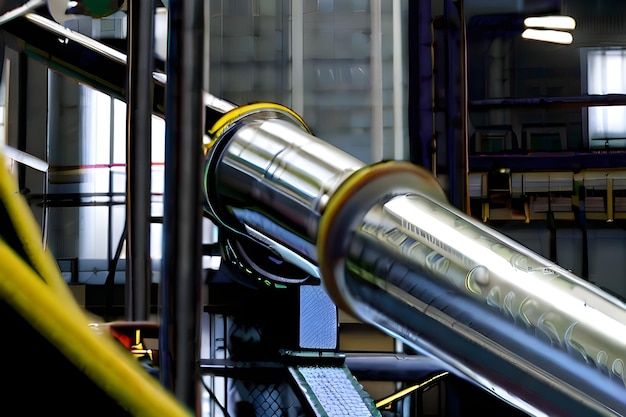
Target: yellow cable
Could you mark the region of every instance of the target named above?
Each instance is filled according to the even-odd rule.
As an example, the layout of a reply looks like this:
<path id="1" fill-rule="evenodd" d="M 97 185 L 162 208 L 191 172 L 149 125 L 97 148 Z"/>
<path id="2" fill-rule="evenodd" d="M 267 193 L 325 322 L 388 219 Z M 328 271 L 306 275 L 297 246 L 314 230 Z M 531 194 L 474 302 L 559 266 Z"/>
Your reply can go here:
<path id="1" fill-rule="evenodd" d="M 50 252 L 44 250 L 41 240 L 41 232 L 26 202 L 20 194 L 14 178 L 10 175 L 0 153 L 0 198 L 31 265 L 19 255 L 0 237 L 0 298 L 4 300 L 25 318 L 37 331 L 54 345 L 73 363 L 123 407 L 136 416 L 188 416 L 192 415 L 153 377 L 149 374 L 131 354 L 110 338 L 95 333 L 89 326 L 89 320 L 74 298 L 61 274 L 57 264 Z"/>
<path id="2" fill-rule="evenodd" d="M 422 388 L 430 385 L 440 379 L 448 375 L 450 373 L 445 371 L 432 377 L 427 380 L 415 385 L 410 386 L 379 401 L 375 405 L 378 410 L 379 409 L 404 396 L 412 392 Z"/>
<path id="3" fill-rule="evenodd" d="M 57 263 L 50 253 L 43 248 L 41 229 L 32 215 L 32 211 L 19 191 L 17 183 L 6 168 L 3 156 L 0 152 L 0 198 L 6 209 L 15 230 L 29 259 L 40 277 L 54 290 L 58 297 L 67 302 L 74 302 L 74 298 L 61 274 Z"/>
<path id="4" fill-rule="evenodd" d="M 105 335 L 99 335 L 89 328 L 89 322 L 78 305 L 59 298 L 21 258 L 4 241 L 0 240 L 0 296 L 21 315 L 43 336 L 112 398 L 134 416 L 188 417 L 193 415 L 179 403 L 170 392 L 160 385 L 156 379 L 147 372 L 131 354 Z"/>

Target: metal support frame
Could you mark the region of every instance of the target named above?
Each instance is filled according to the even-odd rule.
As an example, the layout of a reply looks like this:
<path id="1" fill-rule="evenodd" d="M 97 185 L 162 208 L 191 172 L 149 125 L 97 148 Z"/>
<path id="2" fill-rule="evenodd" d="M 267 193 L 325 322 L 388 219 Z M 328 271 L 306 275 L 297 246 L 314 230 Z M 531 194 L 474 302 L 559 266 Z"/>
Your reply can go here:
<path id="1" fill-rule="evenodd" d="M 168 25 L 169 29 L 167 71 L 166 107 L 165 164 L 163 257 L 163 272 L 161 286 L 161 322 L 159 342 L 160 356 L 160 378 L 164 386 L 173 390 L 177 398 L 191 409 L 199 409 L 198 392 L 198 374 L 201 273 L 201 226 L 202 214 L 201 171 L 203 127 L 202 75 L 203 65 L 202 42 L 203 36 L 203 2 L 199 0 L 189 1 L 176 0 L 169 2 Z"/>
<path id="2" fill-rule="evenodd" d="M 126 270 L 126 318 L 130 320 L 148 320 L 150 312 L 150 296 L 151 276 L 150 243 L 151 187 L 151 141 L 152 89 L 154 14 L 153 1 L 130 1 L 128 11 L 129 16 L 128 45 L 127 132 L 127 183 L 126 187 L 127 259 L 129 264 Z"/>

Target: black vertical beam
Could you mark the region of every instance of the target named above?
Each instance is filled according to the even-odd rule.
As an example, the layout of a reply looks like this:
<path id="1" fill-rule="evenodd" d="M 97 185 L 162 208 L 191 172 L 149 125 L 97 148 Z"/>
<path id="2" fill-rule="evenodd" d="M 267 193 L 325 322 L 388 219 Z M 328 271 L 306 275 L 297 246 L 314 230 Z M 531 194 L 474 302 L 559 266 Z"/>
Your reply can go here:
<path id="1" fill-rule="evenodd" d="M 153 1 L 131 0 L 128 4 L 129 25 L 128 30 L 128 58 L 127 119 L 127 157 L 126 210 L 127 231 L 126 303 L 125 317 L 129 320 L 144 321 L 149 318 L 150 310 L 151 265 L 150 254 L 151 179 L 151 129 L 152 103 L 152 84 L 154 32 L 154 8 Z"/>
<path id="2" fill-rule="evenodd" d="M 468 85 L 467 30 L 465 12 L 465 0 L 457 0 L 457 5 L 459 13 L 459 52 L 460 68 L 459 72 L 460 104 L 460 140 L 459 142 L 461 150 L 458 162 L 458 169 L 461 174 L 461 188 L 459 197 L 460 201 L 458 207 L 463 210 L 468 214 L 471 214 L 469 188 L 469 132 Z"/>
<path id="3" fill-rule="evenodd" d="M 459 157 L 458 140 L 459 115 L 458 74 L 457 69 L 459 65 L 458 55 L 459 51 L 458 44 L 458 21 L 455 17 L 456 11 L 454 0 L 445 0 L 444 4 L 445 48 L 447 56 L 445 61 L 446 83 L 446 96 L 445 129 L 448 176 L 448 197 L 451 203 L 458 208 L 460 202 L 458 188 L 458 180 L 457 161 Z"/>
<path id="4" fill-rule="evenodd" d="M 462 210 L 469 210 L 469 202 L 467 190 L 468 173 L 467 134 L 466 55 L 466 48 L 464 10 L 463 0 L 445 0 L 444 5 L 445 34 L 447 55 L 446 64 L 446 101 L 445 128 L 448 173 L 449 178 L 448 185 L 448 197 L 452 205 Z"/>
<path id="5" fill-rule="evenodd" d="M 433 72 L 432 47 L 433 39 L 431 22 L 432 18 L 431 1 L 427 0 L 409 1 L 408 8 L 408 41 L 409 49 L 408 54 L 409 78 L 408 109 L 409 113 L 408 126 L 410 141 L 409 151 L 410 155 L 410 161 L 427 169 L 432 169 L 432 159 L 434 131 L 433 112 Z"/>
<path id="6" fill-rule="evenodd" d="M 17 90 L 18 92 L 17 141 L 17 149 L 23 151 L 26 149 L 27 143 L 28 110 L 28 56 L 24 53 L 20 52 L 18 56 L 17 68 L 18 86 Z M 26 169 L 25 165 L 20 163 L 17 167 L 18 186 L 20 191 L 26 193 L 29 191 L 25 189 L 26 183 Z"/>
<path id="7" fill-rule="evenodd" d="M 168 43 L 166 99 L 165 173 L 164 205 L 163 268 L 161 287 L 161 321 L 159 342 L 160 352 L 160 378 L 163 385 L 172 390 L 177 398 L 191 409 L 199 411 L 198 390 L 199 366 L 199 333 L 201 286 L 202 169 L 203 107 L 202 103 L 203 39 L 203 0 L 169 0 L 168 21 L 169 32 Z"/>

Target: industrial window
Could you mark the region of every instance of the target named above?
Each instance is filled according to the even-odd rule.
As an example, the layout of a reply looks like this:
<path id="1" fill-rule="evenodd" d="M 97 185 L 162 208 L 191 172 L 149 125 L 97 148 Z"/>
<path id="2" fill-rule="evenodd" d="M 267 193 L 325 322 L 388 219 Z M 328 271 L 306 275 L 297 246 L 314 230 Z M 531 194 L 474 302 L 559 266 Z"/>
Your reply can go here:
<path id="1" fill-rule="evenodd" d="M 81 86 L 81 132 L 83 147 L 82 162 L 86 179 L 81 185 L 81 193 L 92 195 L 109 203 L 81 210 L 80 214 L 81 232 L 79 257 L 84 258 L 106 259 L 117 244 L 117 239 L 123 230 L 126 214 L 124 203 L 126 187 L 126 103 L 88 87 Z M 164 183 L 163 178 L 165 122 L 162 118 L 152 116 L 152 151 L 151 188 L 152 194 L 151 215 L 158 218 L 163 215 L 162 200 Z M 160 260 L 162 249 L 162 224 L 156 223 L 150 227 L 151 239 L 151 258 Z M 109 235 L 109 243 L 100 237 Z M 122 251 L 122 259 L 126 251 Z"/>
<path id="2" fill-rule="evenodd" d="M 583 50 L 583 94 L 586 86 L 586 94 L 593 95 L 626 94 L 626 49 L 620 48 L 591 48 Z M 626 106 L 618 105 L 612 106 L 590 106 L 582 116 L 586 116 L 588 140 L 589 147 L 593 149 L 613 149 L 626 147 Z"/>

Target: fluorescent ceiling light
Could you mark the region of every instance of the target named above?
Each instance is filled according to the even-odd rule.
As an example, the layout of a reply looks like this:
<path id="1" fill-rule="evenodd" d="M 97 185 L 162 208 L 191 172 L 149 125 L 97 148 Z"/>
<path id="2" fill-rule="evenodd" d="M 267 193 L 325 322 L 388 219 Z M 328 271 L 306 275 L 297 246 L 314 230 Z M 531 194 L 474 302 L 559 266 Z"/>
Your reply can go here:
<path id="1" fill-rule="evenodd" d="M 526 29 L 522 34 L 523 38 L 527 39 L 563 44 L 571 44 L 573 40 L 572 33 L 559 31 L 551 30 Z"/>
<path id="2" fill-rule="evenodd" d="M 557 29 L 568 30 L 573 30 L 576 25 L 576 21 L 572 17 L 566 16 L 541 16 L 539 17 L 529 17 L 524 20 L 524 24 L 526 27 L 535 28 Z"/>

